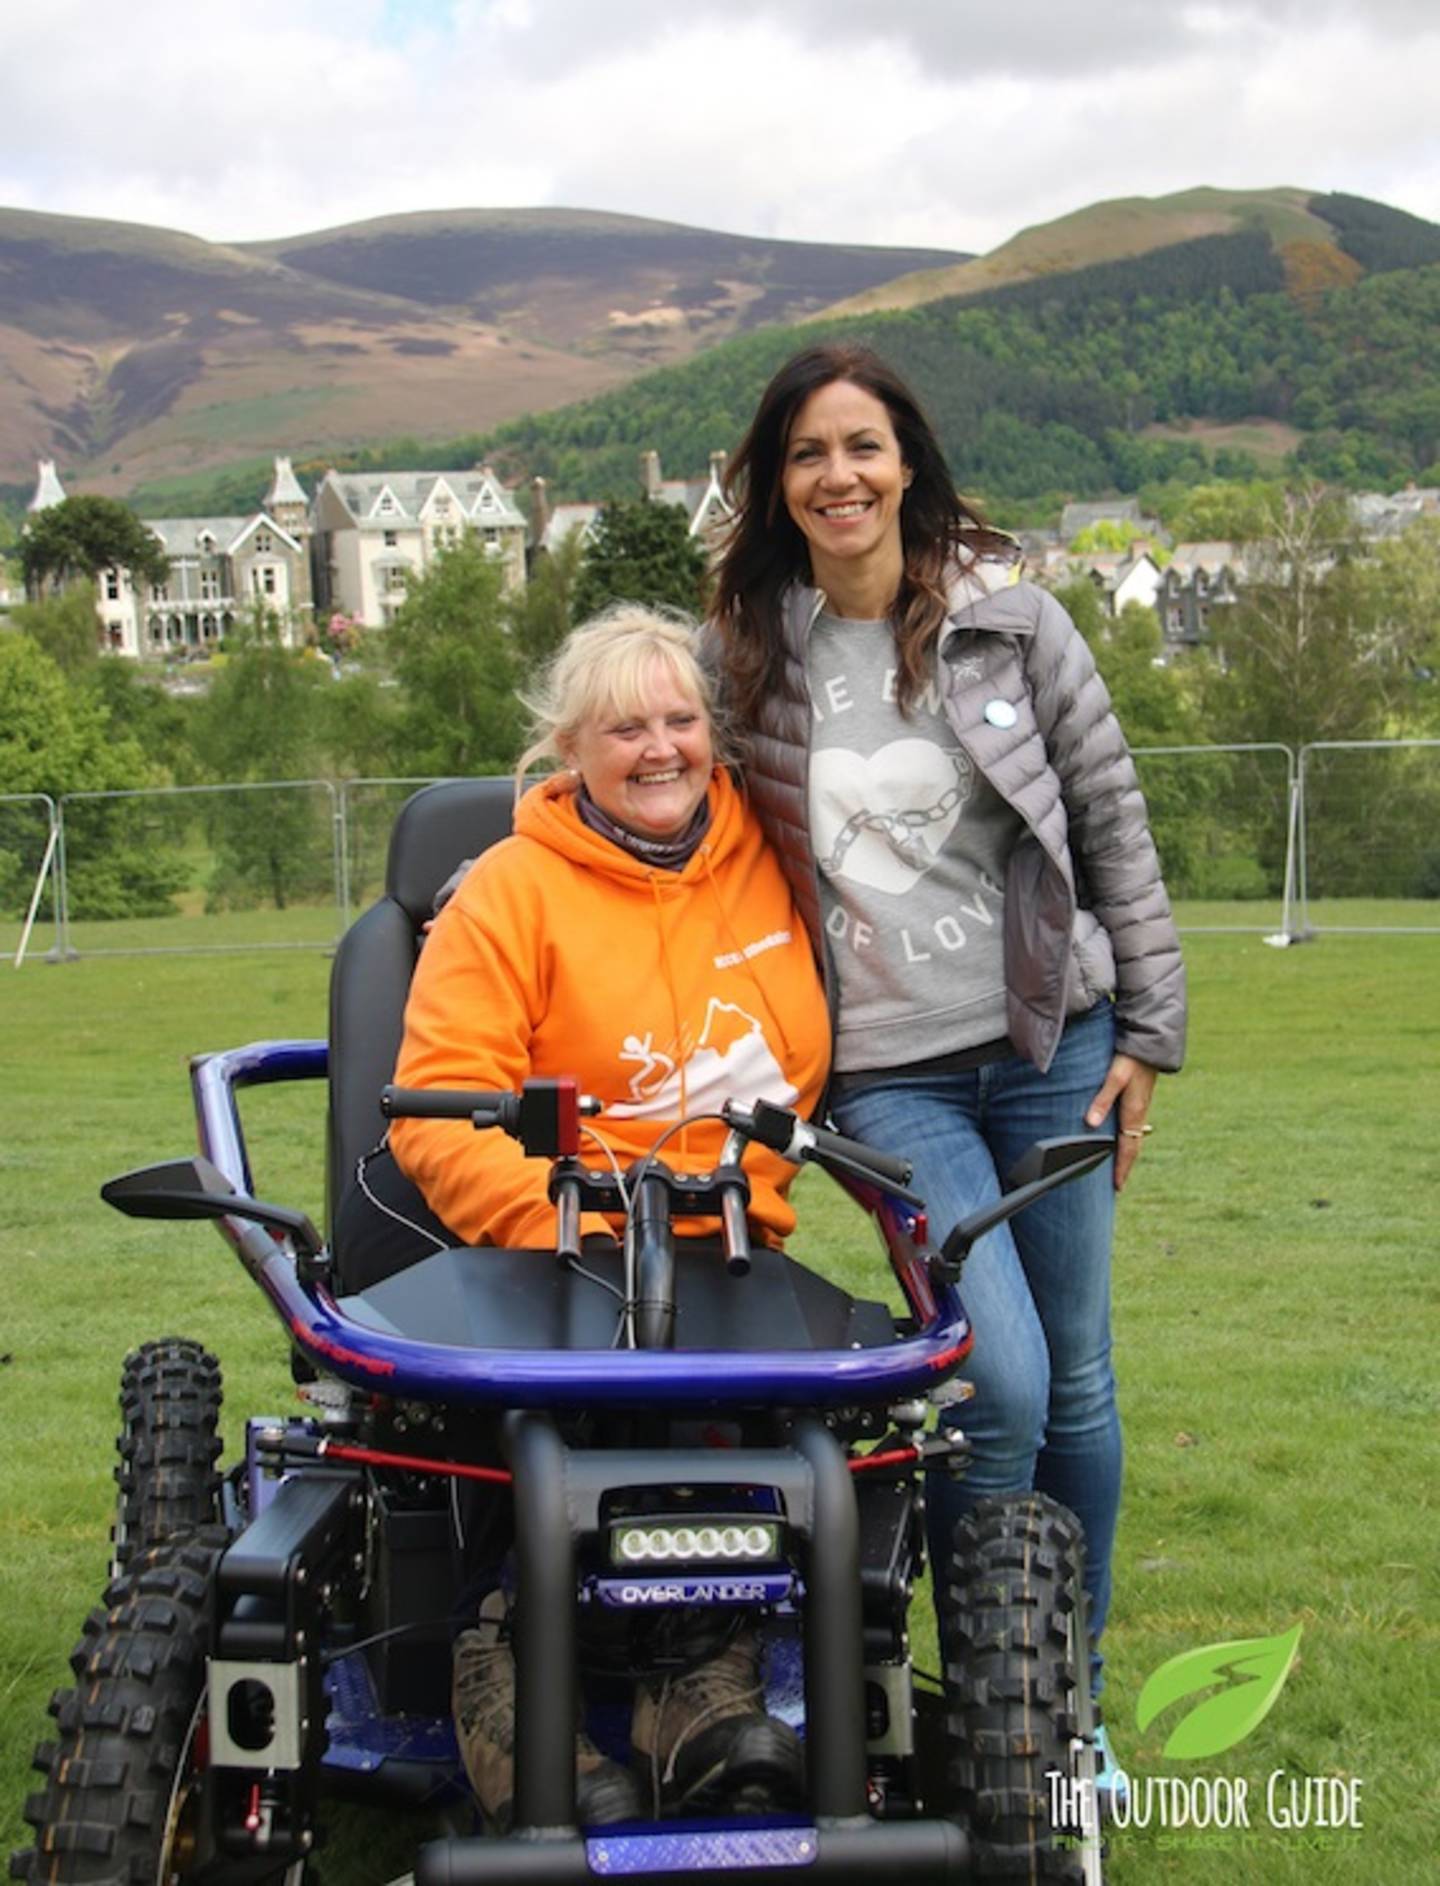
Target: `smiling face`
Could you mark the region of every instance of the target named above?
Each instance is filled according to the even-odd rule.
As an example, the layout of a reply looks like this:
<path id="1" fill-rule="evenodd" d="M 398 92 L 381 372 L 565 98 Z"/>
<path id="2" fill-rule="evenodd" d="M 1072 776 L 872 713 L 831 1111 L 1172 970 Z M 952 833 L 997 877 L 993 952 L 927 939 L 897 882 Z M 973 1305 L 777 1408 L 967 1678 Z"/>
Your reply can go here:
<path id="1" fill-rule="evenodd" d="M 899 510 L 911 475 L 904 463 L 888 409 L 882 401 L 855 383 L 838 379 L 818 389 L 799 407 L 786 442 L 781 488 L 789 515 L 808 542 L 814 579 L 819 588 L 849 587 L 860 573 L 889 582 L 891 594 L 898 585 L 904 562 Z"/>
<path id="2" fill-rule="evenodd" d="M 707 790 L 714 764 L 710 724 L 705 710 L 664 659 L 657 657 L 649 667 L 642 695 L 631 712 L 604 712 L 588 719 L 565 744 L 564 757 L 578 771 L 593 802 L 615 822 L 641 837 L 663 840 L 679 836 L 687 828 Z"/>

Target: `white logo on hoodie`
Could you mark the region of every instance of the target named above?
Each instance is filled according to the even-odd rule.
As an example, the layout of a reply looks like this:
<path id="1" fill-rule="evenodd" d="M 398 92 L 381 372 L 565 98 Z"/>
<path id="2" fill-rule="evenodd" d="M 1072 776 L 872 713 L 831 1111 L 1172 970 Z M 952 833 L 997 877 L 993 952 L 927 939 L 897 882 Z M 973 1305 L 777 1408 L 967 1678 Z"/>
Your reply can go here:
<path id="1" fill-rule="evenodd" d="M 690 1112 L 715 1111 L 726 1099 L 750 1104 L 762 1098 L 784 1107 L 798 1098 L 798 1090 L 787 1081 L 757 1019 L 737 1005 L 710 998 L 698 1042 L 686 1031 L 682 1042 L 669 1044 L 674 1053 L 656 1048 L 653 1034 L 625 1036 L 619 1055 L 621 1063 L 639 1064 L 629 1080 L 630 1100 L 613 1103 L 606 1110 L 614 1116 L 677 1118 L 681 1109 L 680 1067 L 684 1068 L 686 1106 Z"/>

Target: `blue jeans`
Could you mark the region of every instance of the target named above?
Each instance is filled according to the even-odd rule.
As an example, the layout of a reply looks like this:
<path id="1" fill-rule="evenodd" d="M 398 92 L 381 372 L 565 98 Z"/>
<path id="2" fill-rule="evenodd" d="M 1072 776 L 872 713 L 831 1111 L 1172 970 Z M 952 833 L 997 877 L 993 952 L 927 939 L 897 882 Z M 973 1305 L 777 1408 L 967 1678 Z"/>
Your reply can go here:
<path id="1" fill-rule="evenodd" d="M 1114 1215 L 1113 1175 L 1109 1163 L 1059 1188 L 980 1240 L 965 1261 L 959 1289 L 976 1336 L 964 1373 L 975 1385 L 975 1399 L 949 1412 L 971 1441 L 974 1462 L 961 1480 L 933 1473 L 926 1491 L 932 1565 L 945 1565 L 955 1520 L 985 1496 L 1041 1490 L 1067 1505 L 1084 1525 L 1091 1635 L 1097 1643 L 1107 1615 L 1122 1466 L 1122 1444 L 1111 1361 L 1110 1262 Z M 1048 1074 L 1016 1056 L 960 1073 L 896 1075 L 836 1099 L 832 1112 L 842 1132 L 912 1161 L 915 1190 L 926 1200 L 933 1242 L 940 1244 L 956 1221 L 998 1197 L 1004 1175 L 1034 1140 L 1086 1131 L 1084 1111 L 1102 1084 L 1114 1053 L 1114 1015 L 1106 1004 L 1068 1023 Z"/>

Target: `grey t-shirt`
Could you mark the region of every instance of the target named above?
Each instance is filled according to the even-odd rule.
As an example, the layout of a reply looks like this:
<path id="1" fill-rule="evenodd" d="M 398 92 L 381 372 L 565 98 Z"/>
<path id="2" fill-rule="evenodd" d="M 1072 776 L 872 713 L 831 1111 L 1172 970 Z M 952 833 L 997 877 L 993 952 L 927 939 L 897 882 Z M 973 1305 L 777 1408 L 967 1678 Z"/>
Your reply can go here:
<path id="1" fill-rule="evenodd" d="M 1006 864 L 1023 822 L 974 767 L 946 721 L 935 686 L 927 689 L 907 717 L 896 702 L 898 659 L 889 622 L 847 621 L 823 611 L 812 629 L 807 658 L 813 717 L 809 786 L 810 828 L 820 874 L 823 917 L 842 997 L 833 1064 L 839 1073 L 900 1066 L 1000 1040 L 1006 1032 L 1002 913 Z"/>

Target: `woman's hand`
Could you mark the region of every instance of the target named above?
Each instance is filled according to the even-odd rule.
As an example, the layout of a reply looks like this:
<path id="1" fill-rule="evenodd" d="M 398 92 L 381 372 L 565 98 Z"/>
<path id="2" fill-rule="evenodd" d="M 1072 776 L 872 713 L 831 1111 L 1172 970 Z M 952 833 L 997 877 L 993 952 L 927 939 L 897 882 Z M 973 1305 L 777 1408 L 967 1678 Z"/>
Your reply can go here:
<path id="1" fill-rule="evenodd" d="M 1114 1162 L 1114 1185 L 1117 1192 L 1122 1190 L 1138 1155 L 1145 1136 L 1152 1130 L 1147 1119 L 1157 1075 L 1157 1068 L 1124 1054 L 1116 1054 L 1103 1084 L 1091 1103 L 1085 1117 L 1087 1126 L 1099 1127 L 1116 1107 L 1117 1129 L 1117 1147 Z"/>

